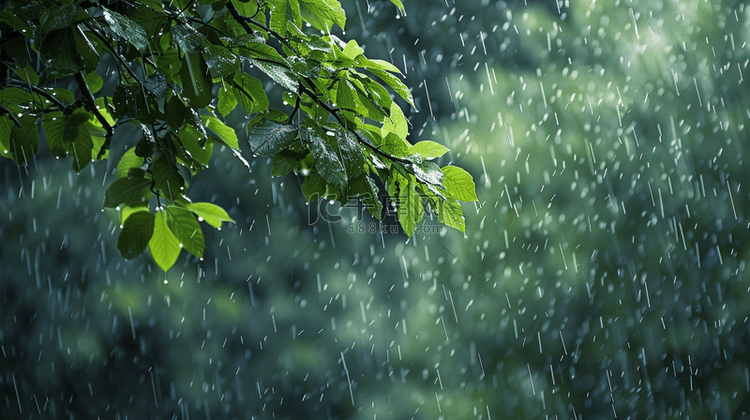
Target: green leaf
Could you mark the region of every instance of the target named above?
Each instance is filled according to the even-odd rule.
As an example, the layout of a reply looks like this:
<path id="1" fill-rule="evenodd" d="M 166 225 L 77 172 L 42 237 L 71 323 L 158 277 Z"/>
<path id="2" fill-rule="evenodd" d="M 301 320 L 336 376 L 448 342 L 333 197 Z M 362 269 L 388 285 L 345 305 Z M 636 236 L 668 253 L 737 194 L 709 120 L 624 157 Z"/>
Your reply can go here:
<path id="1" fill-rule="evenodd" d="M 5 127 L 2 131 L 8 136 L 2 140 L 3 148 L 0 152 L 4 156 L 12 158 L 15 163 L 19 165 L 25 162 L 36 154 L 38 150 L 38 129 L 35 123 L 35 117 L 28 115 L 24 115 L 17 119 L 21 122 L 21 127 L 17 126 L 4 116 L 2 120 Z"/>
<path id="2" fill-rule="evenodd" d="M 234 73 L 240 70 L 240 63 L 237 56 L 224 47 L 212 44 L 207 46 L 203 51 L 203 57 L 213 78 L 223 77 Z"/>
<path id="3" fill-rule="evenodd" d="M 113 93 L 112 96 L 113 113 L 118 119 L 124 116 L 136 117 L 147 108 L 146 101 L 142 92 L 139 88 L 130 85 L 118 84 Z"/>
<path id="4" fill-rule="evenodd" d="M 139 168 L 144 164 L 145 159 L 136 155 L 136 149 L 137 148 L 133 147 L 126 151 L 123 155 L 117 165 L 116 172 L 117 178 L 123 178 L 127 177 L 130 169 L 133 168 Z"/>
<path id="5" fill-rule="evenodd" d="M 361 81 L 370 99 L 384 109 L 391 110 L 393 105 L 393 101 L 387 90 L 379 83 L 373 79 L 364 77 L 359 81 Z M 389 112 L 390 115 L 393 112 Z"/>
<path id="6" fill-rule="evenodd" d="M 193 27 L 187 24 L 178 24 L 173 27 L 171 32 L 174 39 L 185 54 L 195 54 L 201 51 L 205 37 L 194 29 Z"/>
<path id="7" fill-rule="evenodd" d="M 438 214 L 438 219 L 441 223 L 454 228 L 465 234 L 465 219 L 463 215 L 463 211 L 457 200 L 453 199 L 449 199 L 447 200 L 443 200 L 439 202 L 437 210 Z"/>
<path id="8" fill-rule="evenodd" d="M 166 272 L 175 264 L 181 251 L 180 242 L 175 236 L 170 229 L 167 222 L 167 216 L 166 211 L 160 209 L 155 216 L 153 226 L 153 234 L 148 242 L 149 251 L 153 259 L 162 270 Z"/>
<path id="9" fill-rule="evenodd" d="M 28 91 L 17 88 L 6 88 L 1 90 L 0 91 L 0 104 L 7 108 L 15 115 L 21 114 L 25 110 L 28 108 L 30 102 L 32 102 L 32 96 Z"/>
<path id="10" fill-rule="evenodd" d="M 152 180 L 144 178 L 118 178 L 109 186 L 105 192 L 105 196 L 104 207 L 114 208 L 123 203 L 128 204 L 140 198 L 143 190 L 151 185 Z"/>
<path id="11" fill-rule="evenodd" d="M 155 97 L 160 98 L 165 97 L 168 91 L 169 87 L 167 83 L 166 74 L 160 70 L 157 69 L 154 73 L 149 76 L 143 83 L 143 86 L 147 93 Z"/>
<path id="12" fill-rule="evenodd" d="M 275 82 L 287 90 L 295 93 L 299 88 L 298 84 L 299 84 L 297 76 L 289 68 L 284 65 L 273 63 L 256 60 L 251 58 L 251 60 L 255 66 L 271 78 Z"/>
<path id="13" fill-rule="evenodd" d="M 308 174 L 304 179 L 301 188 L 303 194 L 308 202 L 316 201 L 320 199 L 326 198 L 327 194 L 326 192 L 327 188 L 326 182 L 316 170 Z"/>
<path id="14" fill-rule="evenodd" d="M 463 201 L 478 201 L 475 184 L 470 174 L 462 168 L 454 166 L 446 166 L 441 169 L 445 176 L 442 182 L 448 193 L 457 199 Z"/>
<path id="15" fill-rule="evenodd" d="M 350 40 L 346 45 L 342 53 L 349 59 L 354 60 L 360 56 L 364 53 L 364 49 L 359 46 L 356 40 Z"/>
<path id="16" fill-rule="evenodd" d="M 184 94 L 189 99 L 192 106 L 199 108 L 203 108 L 209 105 L 213 99 L 212 87 L 212 83 L 207 73 L 207 66 L 200 54 L 194 53 L 186 53 L 183 64 L 180 70 L 180 77 Z"/>
<path id="17" fill-rule="evenodd" d="M 217 109 L 221 115 L 225 117 L 235 109 L 238 103 L 238 100 L 234 93 L 234 89 L 232 88 L 230 84 L 224 81 L 218 90 L 218 96 Z M 251 107 L 252 110 L 252 104 Z"/>
<path id="18" fill-rule="evenodd" d="M 424 184 L 442 186 L 441 182 L 444 177 L 443 173 L 438 165 L 432 162 L 426 161 L 412 163 L 412 169 L 417 181 Z"/>
<path id="19" fill-rule="evenodd" d="M 264 119 L 249 127 L 248 132 L 248 140 L 252 153 L 261 156 L 273 156 L 285 149 L 297 138 L 298 132 L 298 128 L 291 124 L 282 124 L 267 118 Z"/>
<path id="20" fill-rule="evenodd" d="M 243 72 L 239 72 L 228 82 L 233 88 L 234 96 L 245 111 L 249 114 L 263 112 L 267 110 L 269 106 L 269 101 L 265 92 L 261 81 Z"/>
<path id="21" fill-rule="evenodd" d="M 12 158 L 12 155 L 10 151 L 10 145 L 11 131 L 13 124 L 8 116 L 3 114 L 4 115 L 0 115 L 0 156 L 7 158 Z"/>
<path id="22" fill-rule="evenodd" d="M 203 115 L 201 118 L 206 128 L 211 129 L 219 138 L 222 142 L 233 149 L 238 150 L 239 146 L 237 136 L 234 130 L 223 123 L 221 120 L 214 116 L 208 115 Z"/>
<path id="23" fill-rule="evenodd" d="M 149 211 L 138 211 L 129 215 L 124 222 L 119 236 L 117 242 L 117 246 L 122 256 L 126 259 L 132 259 L 138 257 L 145 249 L 152 237 L 154 232 L 154 217 Z"/>
<path id="24" fill-rule="evenodd" d="M 153 162 L 150 168 L 152 173 L 155 188 L 159 189 L 166 198 L 173 201 L 183 195 L 185 182 L 178 169 L 176 163 L 168 153 L 164 152 Z"/>
<path id="25" fill-rule="evenodd" d="M 306 132 L 308 141 L 315 160 L 315 166 L 321 176 L 325 179 L 327 183 L 345 192 L 348 179 L 345 167 L 339 154 L 339 148 L 335 137 L 326 133 L 321 133 L 316 130 L 310 130 Z"/>
<path id="26" fill-rule="evenodd" d="M 299 0 L 289 0 L 288 13 L 291 17 L 290 21 L 298 28 L 302 28 L 302 17 L 300 7 Z"/>
<path id="27" fill-rule="evenodd" d="M 228 215 L 226 211 L 219 206 L 208 202 L 199 202 L 197 203 L 191 203 L 187 208 L 199 218 L 198 221 L 204 221 L 210 225 L 218 229 L 221 227 L 222 222 L 228 222 L 235 223 L 233 219 Z"/>
<path id="28" fill-rule="evenodd" d="M 205 242 L 203 233 L 199 223 L 195 215 L 186 209 L 173 205 L 168 205 L 166 209 L 168 225 L 171 231 L 186 251 L 197 257 L 201 258 L 205 249 Z"/>
<path id="29" fill-rule="evenodd" d="M 346 21 L 345 13 L 338 0 L 299 0 L 300 12 L 303 19 L 315 28 L 329 34 L 335 24 L 344 30 Z"/>
<path id="30" fill-rule="evenodd" d="M 69 148 L 69 152 L 73 159 L 72 167 L 77 172 L 81 172 L 92 160 L 92 151 L 94 148 L 92 137 L 87 128 L 82 124 L 77 126 L 74 130 L 76 134 L 71 144 Z"/>
<path id="31" fill-rule="evenodd" d="M 405 117 L 401 109 L 396 102 L 392 102 L 390 109 L 390 116 L 385 118 L 382 125 L 381 132 L 382 136 L 385 137 L 390 133 L 394 133 L 400 138 L 405 140 L 408 135 L 409 128 L 407 119 Z"/>
<path id="32" fill-rule="evenodd" d="M 445 154 L 448 150 L 446 147 L 440 144 L 433 141 L 425 140 L 417 143 L 410 147 L 407 152 L 409 155 L 418 154 L 423 158 L 430 159 L 439 157 Z"/>
<path id="33" fill-rule="evenodd" d="M 383 206 L 378 196 L 378 188 L 374 181 L 369 176 L 361 176 L 351 181 L 349 185 L 349 190 L 347 193 L 348 196 L 357 196 L 364 201 L 366 207 L 371 214 L 379 220 L 382 216 Z"/>
<path id="34" fill-rule="evenodd" d="M 186 126 L 179 132 L 178 137 L 184 149 L 189 153 L 190 157 L 201 165 L 207 165 L 209 162 L 213 152 L 213 143 L 204 141 L 201 141 L 200 133 L 194 128 L 189 126 Z"/>
<path id="35" fill-rule="evenodd" d="M 40 33 L 43 37 L 53 31 L 65 28 L 68 28 L 75 22 L 84 10 L 79 5 L 75 4 L 69 4 L 67 5 L 57 6 L 50 7 L 40 19 Z"/>
<path id="36" fill-rule="evenodd" d="M 148 49 L 148 36 L 142 26 L 129 18 L 114 11 L 102 7 L 103 16 L 109 27 L 115 34 L 124 39 L 138 49 L 139 51 L 144 52 Z"/>
<path id="37" fill-rule="evenodd" d="M 32 67 L 28 63 L 22 67 L 14 68 L 13 71 L 23 80 L 34 85 L 38 85 L 39 81 L 39 76 Z"/>
<path id="38" fill-rule="evenodd" d="M 406 16 L 406 12 L 401 0 L 390 0 L 392 4 L 393 4 L 398 8 L 402 15 Z"/>
<path id="39" fill-rule="evenodd" d="M 252 16 L 258 12 L 258 5 L 256 0 L 231 0 L 232 4 L 236 7 L 242 16 L 248 17 Z"/>
<path id="40" fill-rule="evenodd" d="M 260 60 L 264 62 L 272 62 L 278 64 L 286 64 L 286 61 L 282 55 L 273 47 L 265 43 L 265 39 L 257 33 L 244 35 L 232 40 L 233 49 L 238 53 L 244 57 Z"/>
<path id="41" fill-rule="evenodd" d="M 272 176 L 279 177 L 283 176 L 299 167 L 300 163 L 305 157 L 306 155 L 285 150 L 273 156 Z"/>
<path id="42" fill-rule="evenodd" d="M 350 110 L 348 111 L 366 112 L 366 110 L 357 100 L 355 92 L 350 83 L 346 80 L 339 80 L 337 84 L 336 97 L 336 105 L 339 109 Z"/>
<path id="43" fill-rule="evenodd" d="M 405 140 L 401 137 L 393 133 L 389 133 L 382 138 L 381 149 L 385 152 L 397 156 L 404 156 L 408 155 L 408 150 L 411 145 Z"/>
<path id="44" fill-rule="evenodd" d="M 98 73 L 94 72 L 88 72 L 85 77 L 85 81 L 87 86 L 92 93 L 96 93 L 102 88 L 104 83 L 102 77 Z"/>
<path id="45" fill-rule="evenodd" d="M 387 61 L 376 59 L 370 59 L 362 55 L 356 57 L 355 61 L 358 67 L 368 70 L 383 70 L 390 73 L 401 74 L 400 70 L 396 66 L 391 63 Z"/>
<path id="46" fill-rule="evenodd" d="M 283 37 L 286 36 L 288 18 L 287 20 L 287 8 L 288 0 L 269 0 L 270 16 L 270 28 Z"/>
<path id="47" fill-rule="evenodd" d="M 175 131 L 182 129 L 184 121 L 192 119 L 191 113 L 180 98 L 176 96 L 172 96 L 167 100 L 165 110 L 165 123 Z"/>
<path id="48" fill-rule="evenodd" d="M 90 124 L 90 119 L 94 117 L 82 108 L 78 108 L 69 115 L 63 116 L 63 113 L 58 111 L 50 113 L 42 124 L 45 131 L 47 142 L 51 153 L 57 157 L 64 157 L 69 153 L 73 158 L 73 168 L 77 173 L 86 167 L 93 157 L 92 149 L 94 149 L 94 145 L 91 134 L 96 132 L 95 127 Z"/>
<path id="49" fill-rule="evenodd" d="M 402 178 L 399 183 L 399 191 L 397 209 L 398 218 L 401 225 L 408 236 L 414 234 L 418 225 L 422 220 L 424 213 L 424 207 L 421 196 L 416 189 L 416 184 L 412 177 L 409 177 L 408 181 Z"/>
<path id="50" fill-rule="evenodd" d="M 8 25 L 14 29 L 19 32 L 24 33 L 31 35 L 34 30 L 29 24 L 29 23 L 15 15 L 13 11 L 10 8 L 0 11 L 0 22 L 4 23 Z M 9 56 L 13 57 L 14 53 Z M 22 37 L 17 39 L 22 40 Z"/>
<path id="51" fill-rule="evenodd" d="M 369 71 L 379 78 L 385 83 L 389 86 L 400 96 L 406 101 L 413 107 L 415 107 L 412 95 L 408 87 L 400 80 L 395 76 L 387 71 L 371 68 L 370 67 Z"/>
<path id="52" fill-rule="evenodd" d="M 341 157 L 345 165 L 347 177 L 350 179 L 357 178 L 364 173 L 367 160 L 357 139 L 349 130 L 342 128 L 338 129 L 338 145 Z"/>
<path id="53" fill-rule="evenodd" d="M 53 79 L 57 79 L 72 75 L 79 70 L 83 68 L 83 57 L 78 52 L 73 30 L 69 27 L 54 31 L 46 36 L 41 44 L 39 54 L 47 76 Z"/>
<path id="54" fill-rule="evenodd" d="M 68 149 L 68 145 L 65 140 L 65 131 L 66 119 L 61 111 L 55 111 L 46 115 L 42 123 L 47 143 L 51 154 L 56 157 L 63 158 L 67 156 Z"/>

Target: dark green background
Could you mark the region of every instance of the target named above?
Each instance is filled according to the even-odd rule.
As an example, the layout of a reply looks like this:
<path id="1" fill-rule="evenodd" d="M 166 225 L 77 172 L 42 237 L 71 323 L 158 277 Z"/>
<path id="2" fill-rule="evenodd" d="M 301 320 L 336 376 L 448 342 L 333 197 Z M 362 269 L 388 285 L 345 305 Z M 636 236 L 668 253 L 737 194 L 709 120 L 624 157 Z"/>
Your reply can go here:
<path id="1" fill-rule="evenodd" d="M 101 209 L 104 188 L 113 180 L 112 163 L 96 163 L 76 176 L 68 163 L 40 155 L 27 168 L 0 161 L 3 192 L 0 202 L 0 418 L 426 419 L 655 418 L 726 419 L 747 416 L 750 290 L 745 268 L 748 255 L 747 135 L 750 10 L 741 2 L 692 0 L 683 2 L 569 1 L 560 10 L 554 2 L 425 1 L 405 2 L 407 16 L 395 20 L 396 10 L 388 1 L 343 2 L 349 18 L 345 37 L 358 39 L 370 57 L 390 59 L 404 71 L 420 112 L 411 111 L 412 141 L 432 139 L 452 149 L 439 163 L 460 165 L 474 174 L 481 203 L 465 205 L 467 237 L 426 219 L 420 233 L 407 242 L 390 217 L 385 220 L 386 235 L 368 232 L 374 220 L 352 208 L 305 203 L 295 176 L 271 180 L 269 161 L 252 159 L 250 171 L 225 151 L 190 185 L 193 198 L 223 205 L 238 223 L 215 232 L 206 227 L 208 249 L 203 262 L 184 256 L 166 277 L 148 258 L 125 262 L 116 251 L 117 215 Z M 321 210 L 342 215 L 341 223 L 310 222 Z M 131 137 L 125 132 L 112 154 L 123 153 Z"/>

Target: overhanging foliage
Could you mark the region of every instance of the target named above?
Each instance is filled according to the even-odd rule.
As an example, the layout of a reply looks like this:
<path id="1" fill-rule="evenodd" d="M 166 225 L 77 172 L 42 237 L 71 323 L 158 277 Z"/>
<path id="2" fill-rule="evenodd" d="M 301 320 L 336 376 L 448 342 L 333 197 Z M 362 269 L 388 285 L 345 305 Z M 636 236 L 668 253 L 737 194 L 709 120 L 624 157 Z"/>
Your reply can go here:
<path id="1" fill-rule="evenodd" d="M 440 167 L 431 161 L 447 152 L 446 147 L 430 141 L 411 145 L 407 140 L 409 124 L 388 88 L 410 106 L 415 106 L 409 89 L 400 81 L 398 68 L 385 61 L 369 59 L 355 40 L 346 42 L 331 32 L 335 25 L 344 28 L 346 17 L 338 0 L 199 0 L 117 2 L 113 1 L 41 1 L 9 2 L 0 15 L 2 65 L 7 73 L 0 90 L 0 155 L 22 164 L 38 152 L 41 131 L 55 157 L 73 157 L 72 168 L 80 173 L 92 160 L 107 159 L 119 126 L 135 123 L 144 135 L 117 163 L 117 178 L 107 189 L 104 206 L 119 209 L 122 227 L 118 246 L 124 258 L 135 258 L 148 248 L 156 263 L 167 271 L 183 249 L 201 258 L 205 247 L 199 219 L 215 227 L 232 220 L 223 209 L 210 203 L 192 203 L 187 195 L 188 180 L 209 164 L 215 146 L 225 146 L 239 156 L 240 141 L 225 118 L 238 109 L 250 116 L 248 149 L 255 155 L 273 157 L 273 175 L 282 176 L 292 172 L 304 175 L 302 190 L 308 200 L 362 200 L 375 218 L 383 216 L 376 177 L 386 186 L 404 231 L 412 234 L 429 208 L 436 212 L 441 222 L 464 232 L 464 217 L 458 201 L 476 201 L 474 182 L 467 172 L 455 166 Z M 272 109 L 267 92 L 278 92 L 263 86 L 281 87 L 284 109 Z M 103 70 L 102 62 L 117 68 L 115 82 Z M 403 12 L 401 1 L 391 1 Z"/>

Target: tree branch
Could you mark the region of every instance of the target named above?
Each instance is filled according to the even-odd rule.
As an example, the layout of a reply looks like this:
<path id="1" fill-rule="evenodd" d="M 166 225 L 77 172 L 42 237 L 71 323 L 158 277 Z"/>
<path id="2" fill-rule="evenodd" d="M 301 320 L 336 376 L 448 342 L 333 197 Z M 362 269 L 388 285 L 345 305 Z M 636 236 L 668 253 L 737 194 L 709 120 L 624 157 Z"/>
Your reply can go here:
<path id="1" fill-rule="evenodd" d="M 58 99 L 49 93 L 35 85 L 17 80 L 12 79 L 8 81 L 8 85 L 11 85 L 19 88 L 23 88 L 27 89 L 31 93 L 35 93 L 39 95 L 52 102 L 62 110 L 65 110 L 69 108 L 69 106 L 64 104 Z"/>
<path id="2" fill-rule="evenodd" d="M 22 127 L 22 125 L 20 122 L 12 112 L 6 108 L 4 106 L 0 105 L 0 112 L 5 113 L 13 120 L 14 124 L 18 127 Z"/>
<path id="3" fill-rule="evenodd" d="M 94 97 L 85 81 L 82 71 L 79 70 L 74 76 L 83 96 L 83 101 L 86 106 L 95 116 L 106 130 L 105 142 L 101 147 L 97 155 L 98 159 L 102 157 L 106 151 L 110 148 L 111 140 L 113 136 L 113 128 L 106 119 L 99 111 L 96 106 Z"/>
<path id="4" fill-rule="evenodd" d="M 383 151 L 366 140 L 344 120 L 339 115 L 339 109 L 330 106 L 315 95 L 315 93 L 300 83 L 300 89 L 302 93 L 307 93 L 313 100 L 315 102 L 335 118 L 339 123 L 343 127 L 353 134 L 359 142 L 371 150 L 376 154 L 393 161 L 401 163 L 405 165 L 410 165 L 415 163 L 408 159 L 397 157 Z M 307 79 L 308 83 L 313 83 L 308 80 Z"/>
<path id="5" fill-rule="evenodd" d="M 298 51 L 291 45 L 287 39 L 269 27 L 257 21 L 252 17 L 246 17 L 241 15 L 234 5 L 230 2 L 228 2 L 227 7 L 234 18 L 250 33 L 255 32 L 246 24 L 249 23 L 271 34 L 275 38 L 293 51 L 296 55 L 300 55 Z"/>

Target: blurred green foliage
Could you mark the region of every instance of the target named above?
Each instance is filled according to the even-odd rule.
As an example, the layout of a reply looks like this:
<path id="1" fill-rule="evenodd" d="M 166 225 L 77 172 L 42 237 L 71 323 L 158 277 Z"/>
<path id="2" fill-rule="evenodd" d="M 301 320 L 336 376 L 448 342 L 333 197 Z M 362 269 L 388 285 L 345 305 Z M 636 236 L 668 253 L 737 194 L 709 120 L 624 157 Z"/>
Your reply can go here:
<path id="1" fill-rule="evenodd" d="M 89 417 L 206 418 L 496 419 L 501 418 L 741 418 L 747 415 L 750 290 L 745 270 L 748 251 L 748 197 L 744 189 L 747 109 L 744 81 L 747 71 L 750 10 L 741 2 L 704 1 L 641 3 L 572 0 L 561 8 L 543 2 L 409 2 L 400 25 L 384 25 L 393 16 L 383 2 L 343 3 L 346 10 L 359 10 L 346 34 L 361 40 L 370 56 L 390 57 L 403 68 L 420 112 L 409 116 L 418 139 L 432 138 L 453 150 L 439 164 L 457 163 L 474 173 L 481 205 L 467 211 L 467 238 L 456 232 L 434 230 L 427 219 L 412 240 L 390 231 L 393 217 L 384 219 L 385 235 L 368 233 L 372 219 L 358 208 L 340 208 L 341 222 L 307 224 L 321 210 L 300 200 L 298 180 L 289 176 L 267 184 L 271 164 L 253 160 L 250 174 L 222 152 L 204 179 L 233 179 L 221 190 L 208 180 L 192 184 L 198 199 L 223 205 L 238 226 L 211 234 L 203 261 L 183 257 L 166 279 L 153 265 L 117 261 L 112 233 L 116 217 L 86 205 L 103 194 L 102 181 L 112 168 L 98 164 L 76 176 L 65 176 L 65 166 L 3 167 L 2 233 L 2 300 L 0 409 L 5 417 L 74 413 Z"/>

